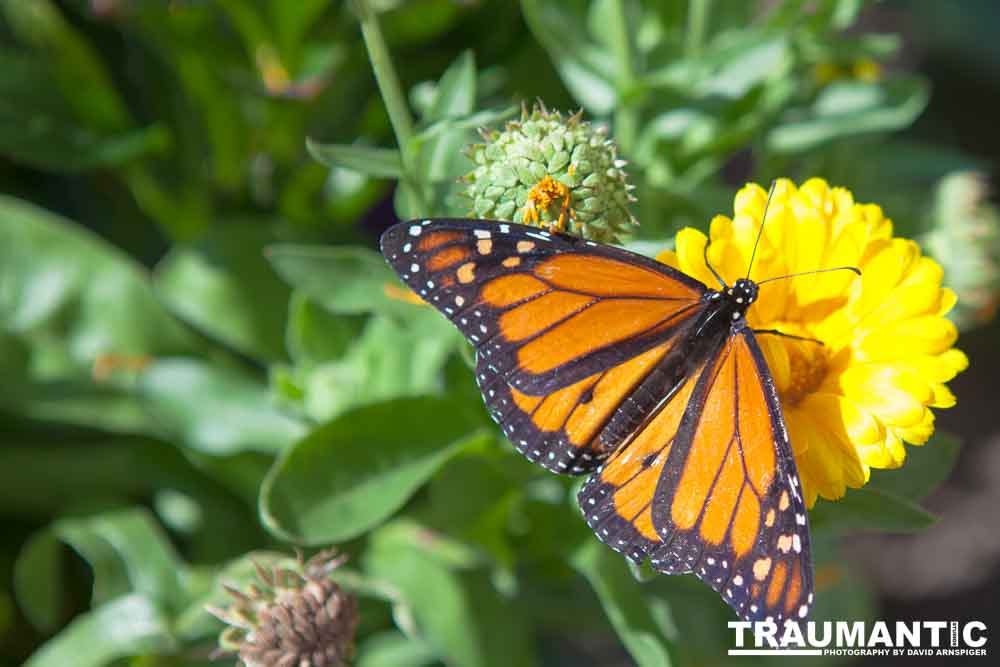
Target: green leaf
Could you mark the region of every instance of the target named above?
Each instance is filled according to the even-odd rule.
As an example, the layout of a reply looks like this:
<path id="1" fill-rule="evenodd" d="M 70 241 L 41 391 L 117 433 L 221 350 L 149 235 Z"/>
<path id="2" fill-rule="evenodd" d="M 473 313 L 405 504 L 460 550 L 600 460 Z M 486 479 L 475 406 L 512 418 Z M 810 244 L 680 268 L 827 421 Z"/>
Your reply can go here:
<path id="1" fill-rule="evenodd" d="M 192 339 L 161 307 L 152 292 L 146 272 L 129 257 L 87 230 L 61 217 L 17 199 L 0 196 L 0 267 L 0 323 L 5 331 L 28 337 L 29 344 L 41 345 L 39 338 L 56 339 L 65 353 L 67 365 L 88 375 L 97 356 L 103 353 L 127 355 L 176 353 L 190 348 Z"/>
<path id="2" fill-rule="evenodd" d="M 449 357 L 461 340 L 459 333 L 435 311 L 425 308 L 415 311 L 412 317 L 402 322 L 378 315 L 370 318 L 361 335 L 341 359 L 305 369 L 300 380 L 306 414 L 318 421 L 325 421 L 352 407 L 395 398 L 440 392 L 444 389 L 442 370 Z"/>
<path id="3" fill-rule="evenodd" d="M 825 531 L 870 530 L 899 533 L 917 532 L 934 524 L 938 520 L 935 516 L 910 500 L 877 489 L 863 488 L 861 489 L 849 489 L 846 495 L 838 501 L 819 501 L 810 512 L 810 527 L 816 531 Z"/>
<path id="4" fill-rule="evenodd" d="M 329 167 L 341 167 L 351 169 L 374 177 L 399 179 L 402 175 L 403 170 L 401 157 L 398 150 L 351 145 L 331 144 L 323 144 L 307 137 L 306 146 L 313 158 L 322 164 Z"/>
<path id="5" fill-rule="evenodd" d="M 385 631 L 367 637 L 360 645 L 355 663 L 356 667 L 422 667 L 435 662 L 437 655 L 435 650 L 424 641 L 414 638 L 409 638 L 397 631 Z"/>
<path id="6" fill-rule="evenodd" d="M 194 338 L 171 318 L 155 297 L 144 269 L 111 245 L 70 221 L 16 199 L 0 196 L 0 327 L 8 344 L 21 359 L 18 368 L 22 374 L 4 373 L 0 386 L 11 386 L 0 397 L 0 401 L 12 411 L 40 419 L 61 421 L 117 431 L 150 433 L 153 427 L 130 391 L 135 374 L 152 356 L 186 353 L 196 349 Z"/>
<path id="7" fill-rule="evenodd" d="M 389 314 L 410 315 L 418 306 L 390 297 L 386 290 L 404 290 L 398 278 L 379 253 L 360 247 L 343 246 L 339 247 L 283 244 L 269 246 L 265 253 L 277 272 L 291 285 L 333 313 L 346 314 L 381 312 Z"/>
<path id="8" fill-rule="evenodd" d="M 247 451 L 277 453 L 303 435 L 306 429 L 300 422 L 273 407 L 267 387 L 238 372 L 191 359 L 173 359 L 156 362 L 141 375 L 139 388 L 150 411 L 169 433 L 191 449 L 214 455 L 224 455 Z"/>
<path id="9" fill-rule="evenodd" d="M 790 153 L 806 151 L 841 137 L 876 132 L 884 132 L 906 128 L 922 113 L 928 103 L 929 93 L 927 82 L 918 77 L 901 77 L 881 84 L 873 84 L 858 82 L 835 82 L 826 87 L 818 96 L 810 109 L 787 112 L 785 117 L 767 136 L 768 147 L 774 151 Z"/>
<path id="10" fill-rule="evenodd" d="M 410 608 L 420 630 L 445 663 L 473 667 L 528 667 L 536 664 L 524 615 L 489 585 L 482 573 L 470 572 L 457 572 L 431 551 L 423 549 L 408 531 L 397 531 L 393 524 L 374 533 L 364 557 L 364 566 L 369 575 L 390 585 L 399 591 L 406 605 Z M 434 537 L 424 530 L 428 540 Z"/>
<path id="11" fill-rule="evenodd" d="M 285 337 L 288 354 L 295 363 L 310 366 L 342 357 L 348 350 L 351 343 L 360 335 L 362 327 L 362 318 L 348 315 L 334 315 L 301 292 L 295 291 L 290 298 L 288 309 L 287 328 Z"/>
<path id="12" fill-rule="evenodd" d="M 124 446 L 72 440 L 56 443 L 16 442 L 9 435 L 0 451 L 0 508 L 3 512 L 35 519 L 46 519 L 68 507 L 109 498 L 128 497 L 148 489 L 148 481 L 134 474 L 140 456 L 149 456 L 145 443 L 132 439 Z"/>
<path id="13" fill-rule="evenodd" d="M 474 51 L 466 50 L 457 57 L 443 74 L 438 84 L 435 97 L 428 111 L 426 120 L 434 121 L 471 114 L 474 110 L 476 95 L 476 68 Z"/>
<path id="14" fill-rule="evenodd" d="M 904 467 L 894 470 L 873 470 L 871 479 L 867 488 L 880 491 L 902 498 L 914 501 L 921 501 L 949 477 L 957 460 L 961 445 L 957 437 L 947 434 L 937 433 L 924 445 L 906 447 L 907 456 Z"/>
<path id="15" fill-rule="evenodd" d="M 51 632 L 57 629 L 62 616 L 63 599 L 60 550 L 56 541 L 50 532 L 42 531 L 30 537 L 22 547 L 15 565 L 13 580 L 14 591 L 20 605 L 18 605 L 32 625 L 43 632 Z"/>
<path id="16" fill-rule="evenodd" d="M 263 482 L 260 499 L 261 517 L 270 531 L 283 538 L 307 544 L 333 543 L 353 538 L 378 525 L 396 511 L 446 462 L 457 453 L 482 441 L 487 435 L 466 435 L 478 425 L 478 418 L 456 411 L 453 402 L 437 399 L 404 399 L 363 407 L 342 415 L 298 442 L 279 459 Z M 415 428 L 420 424 L 433 424 L 436 428 Z"/>
<path id="17" fill-rule="evenodd" d="M 571 557 L 572 566 L 586 578 L 597 595 L 613 627 L 632 657 L 640 667 L 667 667 L 671 664 L 670 651 L 662 630 L 645 600 L 642 587 L 632 576 L 622 557 L 594 539 L 588 539 Z"/>
<path id="18" fill-rule="evenodd" d="M 6 49 L 0 49 L 0 65 L 5 75 L 0 81 L 0 153 L 20 162 L 46 170 L 69 172 L 122 165 L 145 155 L 165 152 L 169 144 L 170 135 L 162 125 L 134 129 L 97 127 L 81 117 L 59 91 L 58 73 L 41 59 Z M 75 84 L 80 91 L 80 81 Z"/>
<path id="19" fill-rule="evenodd" d="M 59 520 L 30 540 L 22 551 L 15 565 L 15 589 L 22 607 L 30 618 L 42 628 L 50 627 L 57 618 L 62 599 L 61 543 L 67 544 L 80 554 L 92 568 L 94 575 L 93 604 L 96 606 L 126 593 L 139 593 L 165 611 L 177 611 L 182 607 L 185 594 L 181 581 L 185 568 L 169 541 L 151 515 L 145 509 L 129 509 L 109 512 L 88 517 Z"/>
<path id="20" fill-rule="evenodd" d="M 164 614 L 151 600 L 140 594 L 133 594 L 118 598 L 76 618 L 72 623 L 55 637 L 47 642 L 29 658 L 23 667 L 64 667 L 69 664 L 78 667 L 104 667 L 118 658 L 147 653 L 167 653 L 176 648 L 169 629 L 169 624 Z"/>
<path id="21" fill-rule="evenodd" d="M 550 2 L 543 0 L 522 0 L 521 5 L 524 18 L 533 34 L 549 54 L 563 81 L 575 99 L 595 115 L 606 115 L 614 109 L 618 96 L 613 83 L 616 79 L 612 64 L 613 59 L 602 46 L 588 39 L 584 2 Z"/>
<path id="22" fill-rule="evenodd" d="M 209 336 L 247 355 L 266 360 L 284 359 L 285 312 L 290 291 L 263 256 L 263 248 L 270 235 L 262 225 L 251 222 L 246 224 L 226 225 L 196 245 L 176 245 L 159 264 L 154 275 L 154 283 L 157 293 L 173 312 Z"/>

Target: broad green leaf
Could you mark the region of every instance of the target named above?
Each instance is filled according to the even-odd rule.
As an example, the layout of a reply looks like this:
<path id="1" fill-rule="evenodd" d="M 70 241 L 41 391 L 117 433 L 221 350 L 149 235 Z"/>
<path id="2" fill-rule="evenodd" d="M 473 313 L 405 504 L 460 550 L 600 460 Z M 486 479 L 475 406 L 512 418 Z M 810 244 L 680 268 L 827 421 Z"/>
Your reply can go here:
<path id="1" fill-rule="evenodd" d="M 131 509 L 114 511 L 86 517 L 59 520 L 32 538 L 21 552 L 15 567 L 15 587 L 20 603 L 30 618 L 41 627 L 48 627 L 58 618 L 57 611 L 62 599 L 62 565 L 60 556 L 63 542 L 79 553 L 92 569 L 94 577 L 93 605 L 97 606 L 127 593 L 140 593 L 164 611 L 180 611 L 185 594 L 182 583 L 184 566 L 161 529 L 146 510 Z"/>
<path id="2" fill-rule="evenodd" d="M 960 442 L 955 436 L 939 433 L 923 446 L 907 446 L 907 458 L 903 467 L 895 470 L 874 470 L 868 488 L 914 501 L 920 501 L 947 479 L 952 471 L 957 460 L 960 448 Z"/>
<path id="3" fill-rule="evenodd" d="M 149 489 L 149 479 L 135 474 L 140 457 L 146 454 L 145 442 L 131 441 L 125 446 L 101 444 L 76 439 L 55 443 L 19 442 L 8 435 L 0 452 L 0 510 L 9 515 L 29 517 L 34 519 L 47 518 L 76 504 L 99 501 L 103 499 L 129 497 Z"/>
<path id="4" fill-rule="evenodd" d="M 336 315 L 325 309 L 301 292 L 295 291 L 291 296 L 288 308 L 287 327 L 285 337 L 288 354 L 296 364 L 311 366 L 340 358 L 347 352 L 352 341 L 360 335 L 362 328 L 362 318 L 357 316 L 343 315 Z"/>
<path id="5" fill-rule="evenodd" d="M 152 292 L 146 272 L 129 257 L 87 230 L 61 217 L 17 199 L 0 196 L 0 233 L 5 241 L 0 246 L 0 327 L 9 332 L 30 337 L 27 343 L 37 345 L 55 339 L 64 351 L 69 368 L 83 371 L 88 375 L 98 355 L 105 353 L 124 355 L 163 354 L 190 349 L 192 339 L 160 306 Z"/>
<path id="6" fill-rule="evenodd" d="M 317 421 L 325 421 L 352 407 L 401 397 L 443 392 L 444 388 L 442 369 L 460 341 L 460 334 L 435 311 L 426 308 L 415 312 L 411 318 L 401 321 L 377 315 L 369 319 L 362 333 L 341 359 L 302 369 L 300 383 L 305 413 Z"/>
<path id="7" fill-rule="evenodd" d="M 811 108 L 804 111 L 797 110 L 789 111 L 784 118 L 767 136 L 767 145 L 773 150 L 780 152 L 800 152 L 815 148 L 837 138 L 873 132 L 882 132 L 907 128 L 923 112 L 927 104 L 929 92 L 926 82 L 916 77 L 902 77 L 880 84 L 871 84 L 859 82 L 835 82 L 826 87 L 818 96 Z"/>
<path id="8" fill-rule="evenodd" d="M 279 411 L 272 403 L 266 386 L 238 372 L 194 359 L 172 359 L 155 362 L 141 376 L 139 389 L 151 414 L 160 421 L 167 433 L 179 439 L 179 444 L 207 454 L 223 455 L 246 451 L 273 453 L 280 451 L 306 433 L 304 425 Z"/>
<path id="9" fill-rule="evenodd" d="M 419 307 L 389 295 L 405 294 L 405 288 L 380 254 L 366 248 L 346 246 L 314 246 L 283 244 L 269 246 L 265 253 L 279 274 L 291 285 L 333 313 L 350 314 L 377 312 L 406 315 Z"/>
<path id="10" fill-rule="evenodd" d="M 717 95 L 732 99 L 740 98 L 747 94 L 754 86 L 770 78 L 782 76 L 792 64 L 792 58 L 786 37 L 768 37 L 758 34 L 744 35 L 740 40 L 722 48 L 714 58 L 719 66 L 716 71 L 696 83 L 695 89 L 702 95 Z"/>
<path id="11" fill-rule="evenodd" d="M 356 667 L 421 667 L 435 663 L 437 655 L 433 648 L 423 641 L 415 638 L 409 638 L 397 631 L 384 631 L 365 638 L 358 647 L 358 653 L 355 663 Z"/>
<path id="12" fill-rule="evenodd" d="M 634 660 L 641 667 L 667 667 L 671 664 L 670 650 L 662 631 L 645 599 L 641 585 L 632 577 L 622 557 L 592 538 L 584 542 L 572 556 L 571 563 L 588 581 L 600 600 L 611 624 Z"/>
<path id="13" fill-rule="evenodd" d="M 76 618 L 70 625 L 46 643 L 27 660 L 23 667 L 104 667 L 118 658 L 147 653 L 168 653 L 176 649 L 175 643 L 171 636 L 168 620 L 154 602 L 139 593 L 118 598 Z"/>
<path id="14" fill-rule="evenodd" d="M 844 497 L 836 501 L 819 501 L 810 512 L 810 525 L 813 530 L 820 531 L 873 530 L 898 533 L 916 532 L 934 524 L 938 518 L 912 501 L 877 489 L 864 488 L 860 489 L 849 489 Z"/>
<path id="15" fill-rule="evenodd" d="M 35 628 L 48 633 L 56 630 L 63 614 L 63 580 L 59 545 L 50 532 L 42 531 L 30 537 L 22 546 L 15 565 L 13 580 L 14 591 L 22 611 Z"/>
<path id="16" fill-rule="evenodd" d="M 262 224 L 248 223 L 226 225 L 197 245 L 176 245 L 159 264 L 154 275 L 154 285 L 159 296 L 174 313 L 207 335 L 250 356 L 266 360 L 284 359 L 285 312 L 290 291 L 261 253 L 269 236 Z"/>
<path id="17" fill-rule="evenodd" d="M 411 609 L 419 630 L 445 663 L 473 667 L 528 667 L 536 664 L 524 616 L 487 583 L 481 573 L 453 570 L 447 563 L 421 547 L 419 542 L 389 525 L 372 535 L 371 544 L 364 557 L 364 566 L 369 575 L 394 587 Z"/>
<path id="18" fill-rule="evenodd" d="M 510 454 L 505 451 L 498 460 L 477 452 L 476 455 L 465 455 L 457 458 L 432 480 L 428 487 L 429 512 L 424 515 L 431 524 L 478 545 L 486 551 L 500 567 L 512 570 L 515 564 L 516 554 L 510 542 L 509 529 L 515 508 L 522 499 L 521 480 L 505 474 L 502 465 Z M 492 446 L 487 453 L 497 455 L 500 449 Z M 475 494 L 467 493 L 470 488 L 477 489 Z"/>
<path id="19" fill-rule="evenodd" d="M 0 385 L 14 385 L 0 399 L 11 410 L 40 419 L 59 421 L 124 432 L 149 432 L 154 428 L 129 390 L 135 375 L 155 355 L 186 353 L 197 348 L 192 336 L 167 314 L 153 293 L 145 270 L 130 258 L 89 231 L 65 219 L 17 199 L 0 197 L 0 326 L 9 349 L 14 344 L 23 376 L 4 374 Z"/>
<path id="20" fill-rule="evenodd" d="M 124 381 L 120 387 L 108 382 L 97 383 L 89 380 L 35 382 L 20 385 L 16 393 L 0 399 L 0 405 L 5 400 L 11 401 L 21 416 L 39 420 L 100 429 L 114 433 L 151 435 L 158 432 L 158 426 L 145 409 L 141 400 Z M 140 357 L 133 358 L 122 357 L 122 363 L 145 363 L 145 359 Z M 5 380 L 10 383 L 14 376 L 6 376 Z M 126 368 L 122 373 L 130 373 Z"/>
<path id="21" fill-rule="evenodd" d="M 329 167 L 337 166 L 354 170 L 375 177 L 399 179 L 402 175 L 402 162 L 398 151 L 394 149 L 377 148 L 353 145 L 323 144 L 312 139 L 307 139 L 306 144 L 308 150 L 315 160 Z"/>
<path id="22" fill-rule="evenodd" d="M 112 78 L 101 59 L 99 51 L 87 39 L 84 33 L 67 21 L 58 5 L 51 0 L 35 0 L 31 2 L 20 2 L 16 0 L 2 0 L 0 6 L 9 28 L 17 40 L 34 53 L 33 62 L 44 62 L 52 71 L 53 77 L 61 90 L 65 103 L 86 126 L 105 129 L 117 129 L 125 126 L 128 121 L 127 107 L 116 91 Z"/>
<path id="23" fill-rule="evenodd" d="M 426 121 L 437 121 L 446 118 L 463 116 L 473 113 L 476 97 L 476 68 L 474 51 L 466 50 L 455 59 L 442 76 L 438 84 L 435 97 L 427 114 Z"/>
<path id="24" fill-rule="evenodd" d="M 478 418 L 456 409 L 453 402 L 440 399 L 412 398 L 371 405 L 348 412 L 314 431 L 286 451 L 266 477 L 261 489 L 260 510 L 265 525 L 279 537 L 307 544 L 335 543 L 353 538 L 378 525 L 397 510 L 448 460 L 457 453 L 482 441 L 487 435 L 468 435 L 478 424 Z M 417 427 L 422 424 L 433 424 L 435 428 Z"/>
<path id="25" fill-rule="evenodd" d="M 169 146 L 169 132 L 161 125 L 132 129 L 121 127 L 110 129 L 93 126 L 79 116 L 59 91 L 58 75 L 51 66 L 38 58 L 6 49 L 0 49 L 0 67 L 5 73 L 0 83 L 0 153 L 12 159 L 41 169 L 64 172 L 123 165 L 144 155 L 162 153 Z M 80 90 L 80 81 L 74 83 Z"/>
<path id="26" fill-rule="evenodd" d="M 521 0 L 522 11 L 526 22 L 537 40 L 546 50 L 574 98 L 595 115 L 606 115 L 614 109 L 618 96 L 613 83 L 616 79 L 611 57 L 603 47 L 589 39 L 585 16 L 586 4 L 578 1 L 557 3 L 543 0 Z"/>

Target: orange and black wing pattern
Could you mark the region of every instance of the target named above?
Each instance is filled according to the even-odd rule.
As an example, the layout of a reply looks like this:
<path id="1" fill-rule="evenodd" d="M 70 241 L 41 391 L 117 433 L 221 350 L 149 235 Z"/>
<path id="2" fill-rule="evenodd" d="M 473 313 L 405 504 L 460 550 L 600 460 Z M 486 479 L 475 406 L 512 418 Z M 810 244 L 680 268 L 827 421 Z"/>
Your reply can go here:
<path id="1" fill-rule="evenodd" d="M 813 601 L 813 580 L 806 509 L 774 384 L 752 332 L 744 326 L 719 342 L 646 425 L 596 472 L 578 497 L 590 525 L 601 539 L 638 562 L 648 556 L 655 570 L 667 573 L 692 572 L 714 588 L 741 617 L 752 620 L 804 619 Z"/>
<path id="2" fill-rule="evenodd" d="M 617 447 L 628 430 L 621 424 L 641 421 L 655 405 L 652 395 L 644 401 L 627 401 L 657 370 L 665 355 L 683 338 L 695 316 L 702 308 L 706 288 L 699 282 L 653 260 L 623 250 L 522 225 L 475 220 L 437 219 L 402 223 L 389 229 L 381 238 L 382 252 L 410 289 L 453 321 L 477 349 L 477 381 L 491 414 L 518 449 L 530 459 L 557 473 L 578 474 L 592 470 Z"/>

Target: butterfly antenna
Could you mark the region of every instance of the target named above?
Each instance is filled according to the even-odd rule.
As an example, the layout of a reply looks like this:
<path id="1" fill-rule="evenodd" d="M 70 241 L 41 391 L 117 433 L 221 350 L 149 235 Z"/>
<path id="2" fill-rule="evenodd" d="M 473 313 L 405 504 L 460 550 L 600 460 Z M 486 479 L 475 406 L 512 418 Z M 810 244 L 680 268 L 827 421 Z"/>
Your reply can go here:
<path id="1" fill-rule="evenodd" d="M 764 227 L 766 221 L 766 217 L 772 197 L 776 187 L 776 180 L 772 180 L 767 197 L 763 214 L 761 219 L 761 223 L 752 251 L 747 271 L 746 278 L 749 279 L 750 274 L 758 245 L 761 238 Z"/>
<path id="2" fill-rule="evenodd" d="M 710 264 L 708 256 L 708 250 L 711 243 L 710 238 L 705 244 L 703 253 L 704 255 L 704 260 L 707 267 L 714 276 L 720 283 L 724 289 L 728 288 L 728 284 L 725 281 L 712 265 Z"/>
<path id="3" fill-rule="evenodd" d="M 769 282 L 791 278 L 808 275 L 845 270 L 851 271 L 860 277 L 861 273 L 859 268 L 852 266 L 841 266 L 839 267 L 834 267 L 790 274 L 766 279 L 757 283 L 758 286 L 762 285 Z"/>

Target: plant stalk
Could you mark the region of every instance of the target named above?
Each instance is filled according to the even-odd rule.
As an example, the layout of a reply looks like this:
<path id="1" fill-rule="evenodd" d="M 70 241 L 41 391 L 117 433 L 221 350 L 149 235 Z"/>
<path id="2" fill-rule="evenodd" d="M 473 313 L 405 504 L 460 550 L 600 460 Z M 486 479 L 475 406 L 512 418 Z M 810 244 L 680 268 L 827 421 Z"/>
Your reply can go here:
<path id="1" fill-rule="evenodd" d="M 711 7 L 711 0 L 689 0 L 689 3 L 685 51 L 687 57 L 697 57 L 700 53 L 703 45 L 707 30 L 708 19 Z"/>
<path id="2" fill-rule="evenodd" d="M 638 112 L 634 92 L 636 80 L 633 60 L 632 37 L 629 32 L 627 19 L 625 13 L 624 0 L 615 0 L 611 4 L 610 18 L 612 23 L 609 27 L 609 31 L 613 35 L 614 57 L 617 63 L 618 75 L 616 85 L 618 92 L 618 103 L 614 115 L 614 132 L 619 145 L 626 155 L 630 154 L 634 146 L 638 129 Z"/>
<path id="3" fill-rule="evenodd" d="M 422 214 L 430 213 L 421 180 L 417 173 L 412 154 L 412 140 L 414 136 L 414 124 L 392 60 L 378 21 L 377 13 L 371 8 L 366 0 L 353 0 L 352 5 L 359 19 L 363 37 L 379 90 L 386 107 L 400 153 L 403 169 L 402 183 L 410 189 Z"/>

